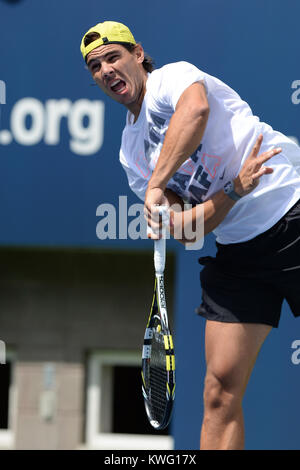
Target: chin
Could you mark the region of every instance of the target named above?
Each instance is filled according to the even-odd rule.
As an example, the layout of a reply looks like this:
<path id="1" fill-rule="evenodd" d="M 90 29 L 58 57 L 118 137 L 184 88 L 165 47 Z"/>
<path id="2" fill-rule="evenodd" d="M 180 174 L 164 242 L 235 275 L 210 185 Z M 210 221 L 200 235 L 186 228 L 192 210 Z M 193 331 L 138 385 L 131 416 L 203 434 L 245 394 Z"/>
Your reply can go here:
<path id="1" fill-rule="evenodd" d="M 132 98 L 124 95 L 118 95 L 120 96 L 116 97 L 116 100 L 124 105 L 129 106 L 127 105 L 131 105 L 134 101 Z"/>

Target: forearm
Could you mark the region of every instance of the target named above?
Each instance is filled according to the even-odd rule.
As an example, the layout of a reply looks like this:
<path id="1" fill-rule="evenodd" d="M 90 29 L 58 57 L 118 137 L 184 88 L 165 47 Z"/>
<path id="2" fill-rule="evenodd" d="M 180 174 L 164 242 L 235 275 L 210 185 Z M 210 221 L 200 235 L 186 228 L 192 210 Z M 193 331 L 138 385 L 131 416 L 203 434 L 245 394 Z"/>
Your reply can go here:
<path id="1" fill-rule="evenodd" d="M 204 220 L 204 235 L 206 235 L 214 230 L 225 218 L 236 202 L 226 195 L 222 189 L 216 193 L 209 199 L 203 203 L 203 208 L 204 212 L 203 216 Z M 196 217 L 196 208 L 192 208 L 195 213 L 194 217 Z"/>
<path id="2" fill-rule="evenodd" d="M 183 243 L 193 243 L 214 230 L 225 218 L 235 203 L 235 201 L 228 197 L 223 190 L 220 190 L 209 199 L 203 203 L 197 205 L 191 209 L 185 210 L 183 204 L 174 206 L 174 199 L 173 202 L 173 206 L 171 206 L 171 226 L 170 228 L 171 234 L 174 238 Z"/>
<path id="3" fill-rule="evenodd" d="M 148 189 L 156 188 L 165 189 L 167 184 L 170 179 L 180 167 L 195 151 L 200 145 L 206 126 L 209 114 L 209 107 L 205 97 L 203 85 L 196 83 L 182 95 L 171 119 L 157 163 L 148 185 Z M 196 99 L 193 101 L 192 97 L 195 96 L 198 98 L 199 92 L 202 100 L 200 104 Z"/>
<path id="4" fill-rule="evenodd" d="M 192 155 L 199 145 L 203 136 L 207 120 L 206 114 L 195 117 L 192 123 L 189 116 L 174 114 L 171 120 L 158 161 L 148 185 L 148 189 L 155 188 L 160 188 L 164 190 L 169 180 L 186 160 Z"/>

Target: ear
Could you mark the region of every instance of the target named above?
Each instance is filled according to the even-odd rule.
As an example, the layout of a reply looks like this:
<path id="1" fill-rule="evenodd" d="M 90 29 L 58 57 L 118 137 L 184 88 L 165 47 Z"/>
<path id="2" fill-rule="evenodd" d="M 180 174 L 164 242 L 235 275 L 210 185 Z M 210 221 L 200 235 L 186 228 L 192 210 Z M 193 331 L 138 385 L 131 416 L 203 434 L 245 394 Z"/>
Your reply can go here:
<path id="1" fill-rule="evenodd" d="M 140 45 L 142 44 L 136 44 L 135 46 L 134 53 L 137 59 L 137 62 L 142 64 L 144 60 L 144 51 L 142 46 Z"/>

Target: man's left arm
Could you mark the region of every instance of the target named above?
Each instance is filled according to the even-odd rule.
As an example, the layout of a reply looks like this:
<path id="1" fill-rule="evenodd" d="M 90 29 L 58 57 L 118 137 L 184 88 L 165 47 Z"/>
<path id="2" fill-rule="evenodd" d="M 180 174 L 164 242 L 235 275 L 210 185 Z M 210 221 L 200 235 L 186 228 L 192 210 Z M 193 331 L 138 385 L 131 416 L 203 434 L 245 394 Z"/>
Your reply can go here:
<path id="1" fill-rule="evenodd" d="M 150 179 L 148 185 L 145 198 L 145 211 L 147 215 L 151 214 L 151 208 L 155 205 L 165 204 L 164 191 L 169 180 L 180 167 L 194 152 L 200 144 L 205 130 L 209 114 L 209 108 L 204 85 L 200 82 L 196 82 L 191 85 L 183 92 L 178 101 L 173 115 L 170 122 L 156 166 Z"/>

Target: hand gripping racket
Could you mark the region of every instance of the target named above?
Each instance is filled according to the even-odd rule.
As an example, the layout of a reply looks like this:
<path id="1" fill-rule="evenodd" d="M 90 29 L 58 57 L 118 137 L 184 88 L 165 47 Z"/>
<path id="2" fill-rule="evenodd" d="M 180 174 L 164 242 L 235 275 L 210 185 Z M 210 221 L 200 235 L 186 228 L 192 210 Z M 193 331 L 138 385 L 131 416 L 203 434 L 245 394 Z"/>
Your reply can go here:
<path id="1" fill-rule="evenodd" d="M 175 394 L 175 359 L 173 342 L 168 322 L 164 283 L 164 275 L 166 252 L 166 238 L 165 237 L 154 241 L 154 257 L 155 275 L 154 294 L 150 313 L 145 332 L 142 356 L 142 389 L 146 411 L 150 424 L 157 430 L 164 429 L 169 423 L 171 416 Z"/>

